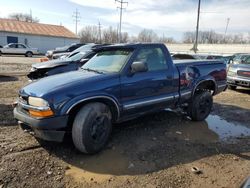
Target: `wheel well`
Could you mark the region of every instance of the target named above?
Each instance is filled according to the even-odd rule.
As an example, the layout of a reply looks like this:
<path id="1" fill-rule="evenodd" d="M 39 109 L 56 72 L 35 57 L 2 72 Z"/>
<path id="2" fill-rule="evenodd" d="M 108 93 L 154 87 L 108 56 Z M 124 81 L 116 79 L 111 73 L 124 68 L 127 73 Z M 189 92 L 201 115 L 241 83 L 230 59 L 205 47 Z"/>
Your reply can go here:
<path id="1" fill-rule="evenodd" d="M 32 51 L 27 51 L 26 54 L 28 53 L 32 53 L 33 55 Z"/>
<path id="2" fill-rule="evenodd" d="M 112 116 L 112 122 L 114 122 L 118 119 L 119 113 L 117 108 L 113 101 L 109 100 L 110 99 L 100 98 L 95 98 L 97 99 L 92 99 L 85 101 L 82 102 L 76 105 L 69 111 L 68 128 L 71 129 L 76 115 L 81 108 L 85 105 L 90 103 L 97 102 L 103 103 L 107 105 L 110 109 Z"/>
<path id="3" fill-rule="evenodd" d="M 199 83 L 196 87 L 194 91 L 194 93 L 198 92 L 202 90 L 209 90 L 209 91 L 213 93 L 211 94 L 215 94 L 216 89 L 215 82 L 211 80 L 206 80 L 208 81 L 203 81 Z"/>

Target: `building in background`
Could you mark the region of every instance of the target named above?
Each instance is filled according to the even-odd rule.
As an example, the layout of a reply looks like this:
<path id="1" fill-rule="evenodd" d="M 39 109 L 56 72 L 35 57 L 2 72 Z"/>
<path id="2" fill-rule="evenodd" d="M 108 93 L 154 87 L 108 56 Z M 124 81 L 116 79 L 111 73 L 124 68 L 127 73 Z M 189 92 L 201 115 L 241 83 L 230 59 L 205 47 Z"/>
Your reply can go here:
<path id="1" fill-rule="evenodd" d="M 63 26 L 37 23 L 33 23 L 20 21 L 9 19 L 4 19 L 0 18 L 0 47 L 10 43 L 23 43 L 31 47 L 38 48 L 40 53 L 44 53 L 48 50 L 53 49 L 57 47 L 60 47 L 74 43 L 79 43 L 79 38 L 72 32 L 67 29 Z"/>

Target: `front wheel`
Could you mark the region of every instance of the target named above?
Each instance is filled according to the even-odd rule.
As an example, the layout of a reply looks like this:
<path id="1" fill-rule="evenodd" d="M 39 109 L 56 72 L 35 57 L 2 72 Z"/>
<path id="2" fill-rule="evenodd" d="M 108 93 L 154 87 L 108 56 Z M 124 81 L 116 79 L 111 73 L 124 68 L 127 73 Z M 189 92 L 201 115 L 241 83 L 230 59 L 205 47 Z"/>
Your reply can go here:
<path id="1" fill-rule="evenodd" d="M 109 107 L 106 105 L 102 103 L 94 102 L 96 103 L 90 103 L 83 106 L 77 114 L 73 123 L 72 134 L 73 143 L 78 150 L 84 153 L 94 154 L 95 153 L 99 152 L 106 144 L 110 136 L 112 129 L 111 117 L 111 113 Z"/>
<path id="2" fill-rule="evenodd" d="M 32 57 L 33 53 L 31 52 L 26 52 L 25 56 L 28 57 Z"/>
<path id="3" fill-rule="evenodd" d="M 210 113 L 212 108 L 213 102 L 212 94 L 208 91 L 203 91 L 199 93 L 197 93 L 195 94 L 191 103 L 189 104 L 188 109 L 188 114 L 193 121 L 201 121 L 207 118 Z"/>

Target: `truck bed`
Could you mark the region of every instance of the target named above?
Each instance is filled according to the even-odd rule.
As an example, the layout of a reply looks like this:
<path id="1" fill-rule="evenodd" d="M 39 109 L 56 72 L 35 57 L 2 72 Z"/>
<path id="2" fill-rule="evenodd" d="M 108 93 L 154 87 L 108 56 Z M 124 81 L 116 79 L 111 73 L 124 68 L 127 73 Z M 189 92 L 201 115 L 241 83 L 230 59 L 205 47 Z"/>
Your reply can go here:
<path id="1" fill-rule="evenodd" d="M 173 60 L 173 62 L 176 66 L 187 65 L 197 65 L 212 64 L 221 64 L 225 63 L 223 61 L 215 60 Z"/>

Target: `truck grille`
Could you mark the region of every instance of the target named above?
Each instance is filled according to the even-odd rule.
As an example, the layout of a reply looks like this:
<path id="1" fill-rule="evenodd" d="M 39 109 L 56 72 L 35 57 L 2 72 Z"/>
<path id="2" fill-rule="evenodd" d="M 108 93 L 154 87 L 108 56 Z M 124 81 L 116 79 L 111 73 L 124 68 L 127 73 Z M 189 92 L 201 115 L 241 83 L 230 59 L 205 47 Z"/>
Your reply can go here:
<path id="1" fill-rule="evenodd" d="M 19 95 L 18 103 L 28 104 L 28 97 L 24 96 L 21 96 Z M 21 107 L 22 106 L 18 104 L 17 106 L 17 110 L 26 114 L 28 114 L 28 111 L 25 109 Z"/>
<path id="2" fill-rule="evenodd" d="M 250 71 L 246 71 L 241 70 L 237 71 L 237 73 L 238 76 L 246 77 L 250 77 Z"/>

